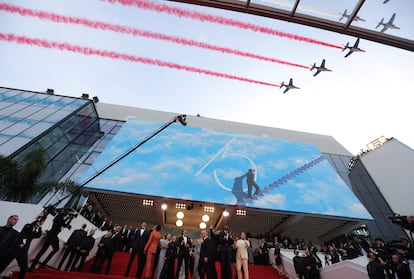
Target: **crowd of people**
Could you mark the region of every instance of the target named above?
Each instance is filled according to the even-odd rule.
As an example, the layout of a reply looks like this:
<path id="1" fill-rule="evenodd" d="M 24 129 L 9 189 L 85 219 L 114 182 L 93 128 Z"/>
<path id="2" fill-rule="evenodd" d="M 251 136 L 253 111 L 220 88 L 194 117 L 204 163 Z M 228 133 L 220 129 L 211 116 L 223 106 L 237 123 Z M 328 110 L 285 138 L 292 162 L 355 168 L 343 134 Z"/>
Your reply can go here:
<path id="1" fill-rule="evenodd" d="M 140 226 L 132 230 L 127 226 L 116 225 L 111 229 L 107 229 L 104 236 L 99 239 L 95 240 L 94 236 L 96 229 L 86 230 L 87 225 L 83 224 L 80 228 L 73 230 L 63 247 L 59 247 L 59 240 L 58 235 L 64 228 L 71 229 L 70 221 L 77 215 L 73 209 L 63 209 L 57 213 L 53 220 L 51 229 L 46 232 L 42 246 L 29 267 L 28 252 L 32 239 L 42 237 L 42 225 L 47 216 L 40 216 L 33 222 L 25 225 L 21 232 L 14 229 L 19 218 L 16 214 L 9 217 L 5 226 L 0 227 L 0 274 L 4 271 L 13 259 L 17 260 L 20 269 L 19 278 L 24 278 L 27 271 L 35 273 L 35 268 L 46 268 L 48 263 L 61 248 L 63 250 L 57 268 L 67 271 L 82 271 L 87 257 L 97 241 L 98 248 L 91 267 L 87 272 L 108 275 L 111 269 L 112 258 L 116 251 L 130 252 L 130 257 L 123 276 L 128 277 L 133 263 L 136 257 L 138 265 L 133 278 L 176 279 L 180 278 L 187 279 L 190 273 L 193 279 L 201 278 L 218 279 L 215 261 L 220 261 L 220 271 L 222 279 L 233 279 L 232 264 L 236 266 L 237 278 L 249 279 L 248 264 L 248 250 L 250 243 L 244 232 L 234 238 L 228 226 L 225 226 L 223 230 L 202 230 L 199 239 L 192 240 L 188 234 L 187 230 L 182 230 L 180 236 L 173 236 L 169 233 L 161 234 L 161 225 L 156 225 L 151 229 L 147 229 L 147 225 L 144 221 Z M 52 249 L 46 257 L 40 260 L 51 245 Z"/>
<path id="2" fill-rule="evenodd" d="M 270 242 L 266 242 L 264 238 L 259 239 L 255 251 L 244 231 L 235 238 L 227 225 L 221 230 L 202 230 L 198 239 L 192 239 L 186 230 L 182 230 L 178 237 L 168 233 L 161 235 L 159 224 L 149 229 L 144 221 L 139 227 L 113 225 L 106 227 L 113 222 L 101 222 L 101 229 L 105 231 L 104 237 L 94 240 L 95 229 L 86 230 L 86 223 L 77 229 L 73 230 L 63 247 L 59 247 L 58 235 L 64 228 L 71 229 L 71 220 L 77 216 L 73 209 L 62 209 L 55 215 L 51 228 L 47 231 L 41 248 L 34 258 L 29 268 L 28 253 L 32 239 L 42 237 L 42 225 L 47 216 L 41 215 L 34 222 L 25 224 L 20 233 L 13 228 L 19 220 L 17 215 L 10 215 L 5 226 L 0 227 L 0 273 L 4 271 L 13 259 L 17 260 L 20 269 L 19 278 L 24 278 L 27 271 L 34 272 L 35 268 L 45 268 L 52 257 L 62 248 L 62 252 L 57 269 L 82 272 L 87 257 L 97 241 L 98 248 L 91 267 L 87 272 L 108 275 L 111 270 L 112 258 L 116 251 L 129 252 L 129 260 L 125 268 L 124 276 L 129 277 L 135 258 L 137 262 L 137 268 L 134 272 L 134 278 L 177 279 L 187 279 L 190 273 L 193 279 L 204 278 L 217 279 L 216 261 L 220 262 L 221 279 L 249 278 L 248 263 L 270 265 L 270 257 L 274 257 L 274 267 L 280 275 L 285 275 L 280 249 L 294 249 L 293 265 L 299 279 L 304 278 L 308 279 L 319 278 L 319 272 L 323 265 L 327 266 L 348 259 L 364 256 L 368 257 L 367 273 L 371 279 L 395 278 L 402 279 L 412 278 L 408 262 L 414 260 L 414 252 L 412 244 L 406 237 L 397 242 L 385 243 L 383 239 L 377 237 L 371 245 L 363 237 L 355 236 L 337 244 L 322 245 L 318 250 L 311 242 L 306 243 L 302 240 L 285 237 L 281 241 L 276 237 Z M 44 259 L 39 261 L 51 245 L 52 249 Z M 87 217 L 88 204 L 82 212 L 83 216 Z M 232 274 L 233 264 L 236 268 L 236 274 Z M 268 255 L 273 247 L 273 255 Z"/>

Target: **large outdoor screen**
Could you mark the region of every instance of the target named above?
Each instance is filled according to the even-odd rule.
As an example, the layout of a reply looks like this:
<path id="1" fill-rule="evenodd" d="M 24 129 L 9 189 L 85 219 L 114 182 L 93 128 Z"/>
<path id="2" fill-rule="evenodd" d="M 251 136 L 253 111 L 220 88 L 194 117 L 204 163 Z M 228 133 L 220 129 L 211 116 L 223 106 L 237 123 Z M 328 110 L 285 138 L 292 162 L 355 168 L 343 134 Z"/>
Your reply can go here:
<path id="1" fill-rule="evenodd" d="M 312 144 L 280 140 L 273 138 L 252 136 L 173 124 L 150 140 L 88 184 L 87 187 L 108 190 L 213 203 L 236 205 L 286 211 L 329 215 L 363 219 L 371 219 L 370 215 L 318 149 Z M 84 177 L 84 181 L 159 129 L 165 123 L 158 123 L 129 118 L 122 128 L 107 146 Z"/>

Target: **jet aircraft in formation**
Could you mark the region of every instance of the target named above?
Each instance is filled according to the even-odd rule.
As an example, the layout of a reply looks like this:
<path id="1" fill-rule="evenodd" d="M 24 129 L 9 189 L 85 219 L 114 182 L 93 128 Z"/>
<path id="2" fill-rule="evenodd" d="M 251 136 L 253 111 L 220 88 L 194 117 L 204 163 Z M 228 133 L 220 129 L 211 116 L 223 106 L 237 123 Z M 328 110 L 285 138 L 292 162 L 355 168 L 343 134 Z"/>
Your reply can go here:
<path id="1" fill-rule="evenodd" d="M 354 52 L 364 52 L 366 51 L 362 49 L 358 47 L 358 46 L 360 39 L 361 38 L 357 38 L 357 39 L 353 46 L 348 44 L 350 43 L 348 41 L 347 43 L 342 50 L 343 51 L 347 49 L 349 49 L 349 51 L 345 56 L 345 58 L 352 54 Z"/>
<path id="2" fill-rule="evenodd" d="M 383 25 L 383 29 L 379 32 L 383 32 L 382 33 L 389 29 L 400 29 L 400 27 L 396 26 L 393 22 L 395 18 L 396 14 L 397 13 L 393 13 L 393 14 L 389 20 L 389 21 L 385 23 L 383 17 L 381 20 L 375 28 L 376 29 L 382 25 Z"/>
<path id="3" fill-rule="evenodd" d="M 282 83 L 280 85 L 280 89 L 284 88 L 282 87 L 286 87 L 286 89 L 282 92 L 285 93 L 289 90 L 292 89 L 300 89 L 300 88 L 293 85 L 293 80 L 291 77 L 290 80 L 288 84 L 285 84 L 282 80 Z"/>
<path id="4" fill-rule="evenodd" d="M 316 63 L 313 64 L 310 70 L 316 69 L 316 71 L 314 75 L 312 76 L 315 76 L 319 74 L 320 72 L 327 71 L 333 71 L 325 67 L 325 59 L 323 59 L 321 64 L 320 66 L 316 66 Z"/>
<path id="5" fill-rule="evenodd" d="M 346 10 L 342 13 L 340 18 L 339 21 L 342 21 L 342 19 L 347 18 L 351 17 L 350 16 L 350 14 L 347 14 L 347 9 L 344 9 Z M 360 21 L 365 22 L 366 20 L 362 18 L 357 15 L 356 15 L 353 20 L 354 21 Z"/>

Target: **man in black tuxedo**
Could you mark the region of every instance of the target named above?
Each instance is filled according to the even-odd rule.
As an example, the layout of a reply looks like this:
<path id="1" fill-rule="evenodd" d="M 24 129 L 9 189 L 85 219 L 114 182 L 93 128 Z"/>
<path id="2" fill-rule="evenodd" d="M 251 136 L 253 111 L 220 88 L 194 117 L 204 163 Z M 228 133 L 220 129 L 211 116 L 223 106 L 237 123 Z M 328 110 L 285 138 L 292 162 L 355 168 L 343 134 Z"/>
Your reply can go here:
<path id="1" fill-rule="evenodd" d="M 118 225 L 114 227 L 114 231 L 111 237 L 111 244 L 109 248 L 108 258 L 108 262 L 105 273 L 103 274 L 108 275 L 109 273 L 112 261 L 113 256 L 116 251 L 119 251 L 121 244 L 122 239 L 121 238 L 121 233 L 122 227 Z"/>
<path id="2" fill-rule="evenodd" d="M 192 247 L 192 243 L 187 231 L 188 230 L 182 230 L 181 232 L 181 236 L 178 237 L 177 242 L 177 247 L 179 247 L 178 258 L 178 262 L 175 279 L 176 278 L 177 279 L 179 278 L 179 274 L 183 260 L 184 260 L 185 275 L 185 279 L 189 278 L 188 277 L 189 262 L 190 252 L 190 248 Z"/>
<path id="3" fill-rule="evenodd" d="M 105 260 L 107 259 L 111 249 L 112 236 L 112 232 L 110 231 L 106 231 L 105 235 L 102 237 L 98 245 L 98 249 L 94 259 L 94 261 L 89 272 L 94 274 L 97 273 L 99 274 Z"/>
<path id="4" fill-rule="evenodd" d="M 138 258 L 138 264 L 137 271 L 135 276 L 136 278 L 140 278 L 142 274 L 145 263 L 145 261 L 144 248 L 149 238 L 150 232 L 150 231 L 146 229 L 147 225 L 145 222 L 143 222 L 140 229 L 136 230 L 130 250 L 130 257 L 124 276 L 127 278 L 132 264 L 135 257 L 136 255 Z"/>
<path id="5" fill-rule="evenodd" d="M 18 215 L 11 215 L 7 220 L 6 226 L 0 226 L 0 274 L 8 266 L 13 259 L 14 253 L 16 246 L 16 242 L 19 236 L 19 232 L 13 228 L 17 223 L 19 219 Z"/>
<path id="6" fill-rule="evenodd" d="M 208 236 L 207 231 L 202 231 L 201 234 L 202 240 L 203 238 L 203 243 L 201 244 L 199 262 L 198 269 L 200 277 L 204 279 L 205 278 L 205 274 L 207 275 L 207 279 L 216 279 L 218 278 L 217 273 L 215 266 L 215 260 L 216 246 L 214 242 L 208 238 Z"/>
<path id="7" fill-rule="evenodd" d="M 264 238 L 261 238 L 259 244 L 260 242 L 258 249 L 258 264 L 263 265 L 268 265 L 269 263 L 269 246 L 266 242 Z"/>
<path id="8" fill-rule="evenodd" d="M 64 246 L 65 251 L 58 265 L 58 270 L 60 270 L 67 257 L 69 256 L 69 259 L 66 265 L 65 270 L 66 272 L 69 269 L 76 254 L 76 248 L 87 234 L 86 229 L 87 225 L 83 224 L 80 229 L 78 229 L 74 230 L 68 239 Z"/>
<path id="9" fill-rule="evenodd" d="M 71 229 L 70 223 L 72 219 L 76 217 L 74 209 L 64 209 L 55 216 L 53 222 L 52 227 L 48 232 L 47 230 L 46 240 L 42 248 L 38 253 L 33 261 L 29 271 L 33 272 L 37 264 L 42 256 L 47 250 L 51 245 L 53 249 L 42 263 L 39 268 L 44 268 L 55 253 L 59 251 L 59 241 L 58 234 L 61 232 L 62 228 L 66 228 Z"/>
<path id="10" fill-rule="evenodd" d="M 74 270 L 80 258 L 80 262 L 78 268 L 78 272 L 81 272 L 87 256 L 88 256 L 90 251 L 94 246 L 95 242 L 95 238 L 93 237 L 95 233 L 95 229 L 91 229 L 88 236 L 84 237 L 80 243 L 76 248 L 76 255 L 72 263 L 71 270 Z"/>
<path id="11" fill-rule="evenodd" d="M 302 257 L 299 255 L 299 251 L 298 250 L 294 250 L 294 254 L 293 261 L 295 271 L 298 278 L 299 279 L 303 279 L 304 277 L 305 268 Z"/>
<path id="12" fill-rule="evenodd" d="M 232 279 L 232 273 L 231 264 L 232 252 L 233 248 L 232 247 L 234 241 L 233 240 L 232 235 L 230 231 L 229 226 L 225 225 L 223 231 L 220 232 L 218 237 L 219 241 L 220 251 L 220 259 L 221 273 L 222 279 Z"/>

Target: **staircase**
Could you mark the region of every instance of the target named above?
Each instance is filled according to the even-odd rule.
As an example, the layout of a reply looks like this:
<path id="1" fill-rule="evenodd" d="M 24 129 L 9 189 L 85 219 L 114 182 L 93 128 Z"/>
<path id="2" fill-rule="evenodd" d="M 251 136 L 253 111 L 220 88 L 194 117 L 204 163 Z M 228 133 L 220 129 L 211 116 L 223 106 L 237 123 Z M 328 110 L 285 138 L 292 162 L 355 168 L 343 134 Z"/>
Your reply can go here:
<path id="1" fill-rule="evenodd" d="M 25 278 L 30 279 L 80 279 L 92 279 L 97 278 L 118 279 L 125 278 L 124 274 L 129 258 L 129 253 L 125 252 L 116 252 L 113 258 L 109 275 L 97 274 L 90 274 L 89 271 L 92 265 L 93 260 L 88 261 L 85 265 L 82 272 L 72 271 L 73 272 L 60 271 L 52 269 L 36 269 L 34 273 L 26 273 Z M 271 279 L 288 278 L 278 276 L 277 273 L 272 266 L 249 265 L 249 271 L 250 279 Z M 135 259 L 130 272 L 129 278 L 133 278 L 137 267 L 137 260 Z M 3 277 L 10 279 L 18 278 L 18 272 L 15 272 L 12 277 Z M 219 274 L 220 269 L 220 265 L 217 261 L 216 268 Z M 106 262 L 101 269 L 104 271 L 106 266 Z M 235 274 L 235 269 L 233 266 L 233 278 Z"/>

